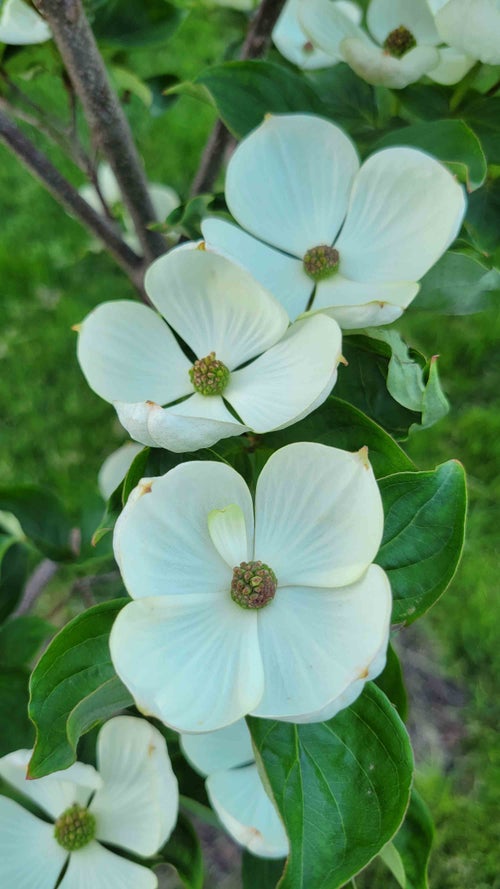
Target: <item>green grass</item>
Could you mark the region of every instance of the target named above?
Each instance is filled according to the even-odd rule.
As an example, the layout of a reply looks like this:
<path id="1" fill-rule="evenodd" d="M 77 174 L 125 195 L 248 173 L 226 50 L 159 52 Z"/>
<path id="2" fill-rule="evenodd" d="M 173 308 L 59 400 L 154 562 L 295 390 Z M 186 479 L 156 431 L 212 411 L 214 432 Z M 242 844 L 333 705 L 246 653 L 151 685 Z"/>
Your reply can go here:
<path id="1" fill-rule="evenodd" d="M 464 688 L 467 702 L 462 714 L 466 735 L 445 777 L 430 763 L 422 764 L 419 786 L 430 805 L 439 827 L 431 871 L 433 889 L 497 889 L 500 885 L 497 825 L 500 749 L 496 727 L 500 714 L 497 680 L 500 671 L 498 569 L 500 414 L 496 401 L 500 385 L 500 313 L 492 311 L 481 315 L 440 319 L 409 312 L 401 326 L 407 339 L 428 354 L 440 353 L 441 376 L 452 405 L 450 415 L 436 427 L 413 435 L 406 447 L 417 464 L 427 469 L 453 456 L 461 460 L 469 473 L 470 517 L 463 562 L 454 584 L 422 624 L 440 647 L 444 671 Z M 35 481 L 55 489 L 73 507 L 95 486 L 99 464 L 125 437 L 112 409 L 89 390 L 82 377 L 75 358 L 75 335 L 70 329 L 96 304 L 106 299 L 133 296 L 128 283 L 107 255 L 87 253 L 88 237 L 27 174 L 2 147 L 0 180 L 2 321 L 0 337 L 0 475 L 5 483 Z M 184 198 L 214 117 L 212 109 L 185 97 L 153 121 L 135 98 L 128 108 L 149 178 L 174 186 Z M 221 12 L 189 17 L 169 45 L 169 69 L 188 79 L 222 54 L 227 36 L 236 39 L 238 17 Z M 166 68 L 158 50 L 138 59 L 143 74 L 152 75 Z M 52 96 L 53 83 L 40 82 L 32 87 L 62 103 L 61 95 Z M 77 184 L 82 180 L 66 163 L 64 168 Z"/>

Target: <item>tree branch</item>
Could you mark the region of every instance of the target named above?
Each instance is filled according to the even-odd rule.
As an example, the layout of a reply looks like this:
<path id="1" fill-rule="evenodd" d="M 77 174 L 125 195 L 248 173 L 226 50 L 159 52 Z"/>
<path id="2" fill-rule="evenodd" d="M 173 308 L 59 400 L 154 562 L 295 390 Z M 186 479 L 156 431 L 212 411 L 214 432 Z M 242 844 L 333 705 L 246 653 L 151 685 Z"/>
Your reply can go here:
<path id="1" fill-rule="evenodd" d="M 27 614 L 41 593 L 56 573 L 59 567 L 57 563 L 49 559 L 43 559 L 36 567 L 27 581 L 23 591 L 22 599 L 12 617 L 17 617 Z"/>
<path id="2" fill-rule="evenodd" d="M 148 230 L 147 225 L 154 220 L 155 216 L 147 188 L 147 183 L 125 114 L 109 82 L 104 64 L 80 0 L 33 0 L 34 5 L 48 23 L 75 91 L 81 102 L 89 125 L 95 141 L 109 162 L 119 184 L 126 205 L 130 213 L 146 257 L 150 261 L 166 251 L 166 242 L 158 232 Z"/>
<path id="3" fill-rule="evenodd" d="M 198 170 L 193 181 L 191 193 L 194 196 L 211 190 L 216 179 L 226 153 L 234 139 L 220 119 L 215 125 L 205 147 Z M 286 0 L 263 0 L 251 23 L 240 54 L 240 60 L 251 60 L 261 57 L 267 50 L 270 44 L 272 31 Z"/>
<path id="4" fill-rule="evenodd" d="M 67 211 L 77 218 L 95 235 L 99 237 L 139 291 L 143 295 L 143 260 L 132 251 L 119 235 L 115 227 L 110 221 L 96 213 L 75 189 L 37 148 L 10 118 L 0 110 L 0 140 L 11 150 Z"/>

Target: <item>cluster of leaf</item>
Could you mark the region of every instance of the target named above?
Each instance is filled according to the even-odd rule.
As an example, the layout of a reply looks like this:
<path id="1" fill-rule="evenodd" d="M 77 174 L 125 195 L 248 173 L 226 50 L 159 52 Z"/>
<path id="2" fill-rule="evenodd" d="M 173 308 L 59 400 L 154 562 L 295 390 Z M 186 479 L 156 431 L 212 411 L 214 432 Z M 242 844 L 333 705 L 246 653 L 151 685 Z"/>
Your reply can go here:
<path id="1" fill-rule="evenodd" d="M 0 491 L 0 508 L 16 515 L 25 538 L 0 531 L 0 702 L 3 708 L 19 715 L 2 738 L 0 753 L 33 743 L 24 705 L 29 666 L 52 627 L 34 616 L 12 617 L 36 554 L 73 567 L 78 574 L 107 570 L 112 562 L 110 532 L 128 496 L 141 477 L 162 474 L 183 460 L 208 459 L 230 462 L 253 489 L 260 470 L 274 450 L 293 441 L 315 441 L 353 451 L 367 444 L 384 503 L 385 531 L 377 561 L 388 573 L 393 593 L 393 623 L 395 631 L 422 616 L 443 593 L 456 571 L 463 543 L 466 497 L 463 468 L 452 460 L 430 471 L 418 471 L 399 445 L 412 431 L 436 423 L 448 410 L 434 358 L 429 361 L 405 343 L 395 330 L 375 329 L 344 337 L 343 351 L 348 363 L 329 399 L 315 413 L 290 428 L 273 433 L 226 440 L 212 449 L 181 456 L 145 447 L 111 497 L 99 523 L 88 513 L 73 521 L 53 495 L 31 486 Z M 500 296 L 500 95 L 488 95 L 500 72 L 483 70 L 454 90 L 424 83 L 396 92 L 368 86 L 342 64 L 317 72 L 301 73 L 274 55 L 271 61 L 227 61 L 204 70 L 193 82 L 174 85 L 163 97 L 168 81 L 143 81 L 133 70 L 134 50 L 164 42 L 183 18 L 183 3 L 88 0 L 86 6 L 114 82 L 120 92 L 134 92 L 155 115 L 184 94 L 211 104 L 236 138 L 241 138 L 261 122 L 265 113 L 304 112 L 322 115 L 347 130 L 363 156 L 387 145 L 410 145 L 425 150 L 445 163 L 469 190 L 468 212 L 460 238 L 425 277 L 413 308 L 453 315 L 479 311 Z M 287 862 L 261 860 L 245 852 L 242 872 L 244 888 L 339 889 L 378 855 L 403 889 L 424 889 L 433 828 L 426 807 L 412 788 L 413 758 L 405 725 L 407 703 L 399 660 L 391 647 L 386 668 L 376 683 L 369 683 L 358 700 L 327 723 L 299 726 L 248 717 L 260 771 L 284 821 L 291 846 Z M 108 642 L 111 627 L 126 598 L 107 599 L 78 615 L 55 636 L 32 673 L 29 714 L 36 728 L 36 742 L 29 775 L 35 779 L 69 766 L 76 758 L 80 739 L 104 720 L 134 703 L 111 664 Z M 181 788 L 183 810 L 177 829 L 152 866 L 163 859 L 174 864 L 186 886 L 195 889 L 203 884 L 203 867 L 198 842 L 188 816 L 191 811 L 211 820 L 204 785 L 184 760 L 175 733 L 163 728 Z M 175 211 L 167 222 L 188 237 L 198 236 L 202 216 L 225 207 L 220 198 L 204 194 Z M 52 56 L 55 69 L 59 64 L 52 48 L 7 50 L 2 61 L 12 75 Z M 80 542 L 75 550 L 75 526 L 80 529 Z"/>

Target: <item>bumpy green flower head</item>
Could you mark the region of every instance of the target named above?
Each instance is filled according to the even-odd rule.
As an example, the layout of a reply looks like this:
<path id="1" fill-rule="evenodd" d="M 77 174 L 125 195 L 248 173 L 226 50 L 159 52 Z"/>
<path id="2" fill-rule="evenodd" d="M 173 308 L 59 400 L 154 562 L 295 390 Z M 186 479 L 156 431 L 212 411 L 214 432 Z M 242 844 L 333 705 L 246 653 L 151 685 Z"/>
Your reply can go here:
<path id="1" fill-rule="evenodd" d="M 65 849 L 71 852 L 82 848 L 87 845 L 95 837 L 96 825 L 95 817 L 85 808 L 75 802 L 71 807 L 64 811 L 55 823 L 54 835 L 58 843 Z"/>
<path id="2" fill-rule="evenodd" d="M 229 382 L 230 372 L 228 368 L 220 361 L 216 359 L 215 352 L 211 352 L 207 357 L 197 360 L 189 372 L 190 379 L 196 391 L 204 396 L 221 395 Z"/>
<path id="3" fill-rule="evenodd" d="M 403 57 L 406 53 L 417 45 L 416 39 L 413 35 L 405 26 L 402 25 L 390 32 L 383 45 L 385 51 L 392 56 L 398 58 Z"/>
<path id="4" fill-rule="evenodd" d="M 278 582 L 276 576 L 270 567 L 260 561 L 242 562 L 233 569 L 233 576 L 230 590 L 232 599 L 244 609 L 259 609 L 265 607 L 274 598 Z"/>
<path id="5" fill-rule="evenodd" d="M 315 281 L 320 281 L 330 277 L 337 271 L 339 263 L 339 253 L 335 248 L 328 245 L 319 245 L 308 250 L 304 256 L 303 262 L 306 273 Z"/>

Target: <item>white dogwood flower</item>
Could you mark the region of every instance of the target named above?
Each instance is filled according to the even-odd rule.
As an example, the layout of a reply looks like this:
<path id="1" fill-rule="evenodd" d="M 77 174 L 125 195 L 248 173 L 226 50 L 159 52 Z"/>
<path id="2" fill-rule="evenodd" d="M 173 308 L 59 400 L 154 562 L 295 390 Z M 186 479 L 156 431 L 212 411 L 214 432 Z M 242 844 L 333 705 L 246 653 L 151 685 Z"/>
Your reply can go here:
<path id="1" fill-rule="evenodd" d="M 202 228 L 208 244 L 243 265 L 284 304 L 292 320 L 308 309 L 329 313 L 342 327 L 351 329 L 388 323 L 398 318 L 420 290 L 418 282 L 452 243 L 460 228 L 466 207 L 463 189 L 443 165 L 422 151 L 406 147 L 388 148 L 375 153 L 360 166 L 355 146 L 342 130 L 330 122 L 316 116 L 299 114 L 270 116 L 238 146 L 227 168 L 226 199 L 231 213 L 242 228 L 218 219 L 205 219 Z"/>
<path id="2" fill-rule="evenodd" d="M 332 66 L 341 61 L 341 55 L 335 56 L 323 52 L 313 44 L 303 29 L 299 19 L 299 0 L 287 0 L 272 32 L 272 39 L 282 56 L 304 70 L 310 70 Z M 346 0 L 333 0 L 333 5 L 354 22 L 359 25 L 362 15 L 362 10 L 357 4 Z"/>
<path id="3" fill-rule="evenodd" d="M 486 64 L 495 65 L 500 64 L 500 0 L 429 0 L 430 5 L 436 13 L 435 21 L 437 29 L 443 41 L 449 44 L 456 52 L 466 54 L 473 60 L 477 59 Z"/>
<path id="4" fill-rule="evenodd" d="M 6 755 L 0 761 L 0 776 L 39 808 L 45 816 L 44 821 L 9 798 L 0 796 L 0 886 L 11 889 L 79 889 L 114 889 L 118 886 L 139 889 L 157 889 L 157 878 L 152 870 L 127 859 L 105 847 L 101 842 L 145 858 L 156 853 L 168 838 L 176 823 L 178 810 L 178 787 L 171 766 L 165 741 L 160 732 L 144 720 L 125 716 L 110 719 L 100 731 L 97 744 L 98 771 L 91 766 L 77 762 L 69 768 L 35 780 L 26 780 L 26 770 L 32 751 L 20 750 Z"/>
<path id="5" fill-rule="evenodd" d="M 145 285 L 151 301 L 168 323 L 151 308 L 128 301 L 107 302 L 94 309 L 79 328 L 78 359 L 90 386 L 100 396 L 115 405 L 120 421 L 134 440 L 181 453 L 209 446 L 221 439 L 250 430 L 262 432 L 285 427 L 311 412 L 326 399 L 336 380 L 341 347 L 341 331 L 333 319 L 308 318 L 289 327 L 288 315 L 276 298 L 262 288 L 248 272 L 223 257 L 208 251 L 181 247 L 157 259 L 147 271 Z M 171 327 L 192 351 L 194 357 L 188 358 L 176 340 Z"/>
<path id="6" fill-rule="evenodd" d="M 12 45 L 26 45 L 42 43 L 51 39 L 51 31 L 42 17 L 29 5 L 21 0 L 5 0 L 0 6 L 0 42 Z"/>
<path id="7" fill-rule="evenodd" d="M 124 478 L 136 456 L 141 452 L 143 446 L 133 442 L 127 442 L 107 456 L 100 469 L 98 475 L 98 488 L 104 500 L 108 500 L 119 484 Z"/>
<path id="8" fill-rule="evenodd" d="M 328 0 L 299 0 L 299 17 L 304 30 L 318 47 L 334 58 L 341 57 L 361 77 L 369 83 L 398 89 L 403 88 L 427 75 L 441 83 L 454 83 L 461 79 L 475 61 L 468 57 L 438 46 L 441 41 L 428 0 L 371 0 L 367 12 L 367 31 L 354 22 Z"/>
<path id="9" fill-rule="evenodd" d="M 312 722 L 329 718 L 361 692 L 364 682 L 383 670 L 391 610 L 391 590 L 384 570 L 372 564 L 382 539 L 383 513 L 380 494 L 364 449 L 355 454 L 314 443 L 295 443 L 271 455 L 256 484 L 255 514 L 249 489 L 240 475 L 227 464 L 199 461 L 183 463 L 160 478 L 144 479 L 131 495 L 114 529 L 114 551 L 126 588 L 134 600 L 119 613 L 109 640 L 114 667 L 142 711 L 183 732 L 207 732 L 227 726 L 247 714 L 295 722 Z"/>
<path id="10" fill-rule="evenodd" d="M 257 856 L 268 858 L 280 858 L 288 855 L 289 845 L 285 830 L 274 805 L 266 792 L 257 770 L 249 731 L 244 720 L 240 720 L 232 725 L 217 731 L 204 734 L 181 734 L 181 746 L 189 762 L 206 779 L 206 789 L 212 806 L 223 826 L 235 840 Z"/>

